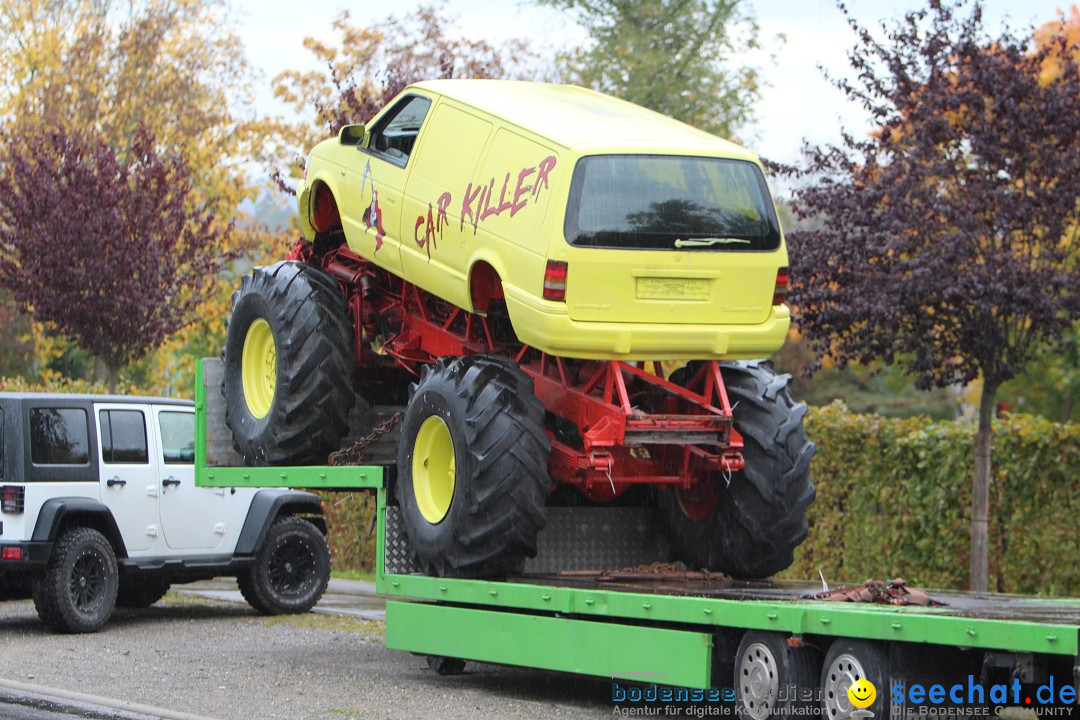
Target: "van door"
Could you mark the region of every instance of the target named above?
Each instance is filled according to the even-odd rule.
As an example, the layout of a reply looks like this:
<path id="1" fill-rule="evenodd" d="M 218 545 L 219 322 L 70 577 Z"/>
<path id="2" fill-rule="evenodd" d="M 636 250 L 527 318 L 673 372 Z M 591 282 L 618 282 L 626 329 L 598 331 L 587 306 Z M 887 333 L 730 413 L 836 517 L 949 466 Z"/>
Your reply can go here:
<path id="1" fill-rule="evenodd" d="M 159 539 L 159 492 L 157 468 L 152 459 L 154 450 L 153 435 L 148 430 L 149 405 L 117 404 L 95 404 L 100 452 L 99 457 L 99 472 L 102 502 L 110 509 L 120 531 L 129 554 L 153 554 Z"/>
<path id="2" fill-rule="evenodd" d="M 350 164 L 346 186 L 347 199 L 342 205 L 347 208 L 343 221 L 351 225 L 346 234 L 351 238 L 361 237 L 360 247 L 352 246 L 353 250 L 387 268 L 399 272 L 401 267 L 400 252 L 403 231 L 402 210 L 404 192 L 413 150 L 419 142 L 432 100 L 419 94 L 411 93 L 399 99 L 370 129 L 367 146 L 355 154 Z"/>
<path id="3" fill-rule="evenodd" d="M 161 478 L 162 493 L 160 509 L 161 521 L 166 543 L 172 550 L 212 550 L 221 544 L 225 531 L 224 520 L 225 488 L 196 488 L 194 474 L 195 414 L 190 409 L 178 406 L 154 406 L 155 425 L 160 438 L 159 451 L 155 458 L 157 472 Z"/>

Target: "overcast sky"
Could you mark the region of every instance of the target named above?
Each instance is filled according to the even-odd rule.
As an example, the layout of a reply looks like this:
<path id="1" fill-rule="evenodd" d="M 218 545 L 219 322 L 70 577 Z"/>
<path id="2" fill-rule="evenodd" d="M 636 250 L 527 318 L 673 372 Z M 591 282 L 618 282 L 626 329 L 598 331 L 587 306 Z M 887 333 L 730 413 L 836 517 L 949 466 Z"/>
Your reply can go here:
<path id="1" fill-rule="evenodd" d="M 774 64 L 765 55 L 753 59 L 762 69 L 767 85 L 757 109 L 755 124 L 741 131 L 741 140 L 760 154 L 782 161 L 794 161 L 805 138 L 814 143 L 838 141 L 840 125 L 859 133 L 869 127 L 863 114 L 822 78 L 819 65 L 841 74 L 847 67 L 845 52 L 852 44 L 852 35 L 832 0 L 748 0 L 760 26 L 760 38 L 777 51 Z M 406 0 L 397 2 L 314 0 L 237 0 L 240 12 L 239 32 L 248 50 L 250 61 L 264 73 L 260 104 L 266 109 L 273 108 L 268 89 L 270 78 L 284 69 L 311 67 L 310 55 L 301 46 L 305 35 L 333 41 L 330 22 L 346 6 L 358 24 L 378 22 L 390 14 L 404 15 L 417 6 Z M 568 15 L 525 2 L 490 0 L 447 0 L 447 13 L 458 18 L 457 29 L 461 34 L 495 43 L 510 37 L 528 38 L 538 51 L 577 42 L 584 36 Z M 1054 18 L 1064 4 L 1055 0 L 985 0 L 985 27 L 996 31 L 1004 21 L 1012 28 L 1039 25 Z M 848 0 L 848 7 L 861 23 L 876 27 L 879 20 L 901 16 L 905 12 L 925 5 L 914 0 Z M 780 33 L 786 36 L 786 43 L 779 45 L 768 41 Z"/>

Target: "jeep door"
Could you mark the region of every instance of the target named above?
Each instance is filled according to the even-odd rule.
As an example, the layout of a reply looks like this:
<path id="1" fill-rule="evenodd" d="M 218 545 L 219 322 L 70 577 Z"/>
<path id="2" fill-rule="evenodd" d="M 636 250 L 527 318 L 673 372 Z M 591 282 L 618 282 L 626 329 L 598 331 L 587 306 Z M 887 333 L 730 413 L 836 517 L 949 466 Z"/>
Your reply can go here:
<path id="1" fill-rule="evenodd" d="M 161 478 L 162 492 L 160 507 L 161 523 L 166 543 L 172 550 L 213 550 L 221 544 L 225 533 L 225 488 L 196 488 L 194 476 L 195 414 L 191 409 L 179 406 L 155 405 L 153 411 L 155 428 L 160 438 L 159 449 L 154 458 L 156 471 Z"/>
<path id="2" fill-rule="evenodd" d="M 156 464 L 151 460 L 155 449 L 152 435 L 148 430 L 149 405 L 97 403 L 95 407 L 98 428 L 99 456 L 99 471 L 102 501 L 110 510 L 122 535 L 126 549 L 132 555 L 152 554 L 159 539 L 158 508 L 160 489 Z"/>
<path id="3" fill-rule="evenodd" d="M 370 129 L 367 144 L 357 152 L 350 161 L 345 191 L 349 197 L 339 204 L 345 211 L 343 218 L 352 249 L 393 271 L 401 271 L 400 250 L 405 225 L 402 221 L 403 198 L 412 154 L 419 140 L 433 99 L 412 91 L 399 99 L 378 118 Z M 356 236 L 360 238 L 359 247 L 355 241 Z"/>

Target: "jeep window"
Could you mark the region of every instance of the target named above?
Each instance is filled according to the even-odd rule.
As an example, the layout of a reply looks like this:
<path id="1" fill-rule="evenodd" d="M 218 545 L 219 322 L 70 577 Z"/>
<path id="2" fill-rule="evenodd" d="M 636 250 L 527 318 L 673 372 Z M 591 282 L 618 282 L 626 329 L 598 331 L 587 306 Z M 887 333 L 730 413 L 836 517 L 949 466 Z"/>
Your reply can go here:
<path id="1" fill-rule="evenodd" d="M 110 464 L 145 464 L 149 462 L 145 421 L 144 413 L 137 410 L 101 410 L 98 415 L 101 429 L 102 453 L 103 462 Z"/>
<path id="2" fill-rule="evenodd" d="M 779 248 L 780 228 L 762 173 L 755 163 L 738 160 L 677 156 L 638 155 L 601 155 L 582 158 L 575 166 L 564 227 L 569 244 L 584 247 L 632 249 L 715 251 L 767 251 Z"/>
<path id="3" fill-rule="evenodd" d="M 31 408 L 30 415 L 31 460 L 34 465 L 87 465 L 89 461 L 88 429 L 86 412 L 82 409 L 50 408 Z"/>
<path id="4" fill-rule="evenodd" d="M 431 100 L 416 95 L 403 98 L 377 126 L 372 130 L 368 148 L 373 153 L 401 167 L 405 166 L 411 154 L 422 124 L 431 106 Z"/>
<path id="5" fill-rule="evenodd" d="M 162 412 L 158 414 L 159 428 L 162 441 L 163 463 L 168 464 L 194 464 L 195 446 L 195 417 L 193 413 L 179 412 Z"/>

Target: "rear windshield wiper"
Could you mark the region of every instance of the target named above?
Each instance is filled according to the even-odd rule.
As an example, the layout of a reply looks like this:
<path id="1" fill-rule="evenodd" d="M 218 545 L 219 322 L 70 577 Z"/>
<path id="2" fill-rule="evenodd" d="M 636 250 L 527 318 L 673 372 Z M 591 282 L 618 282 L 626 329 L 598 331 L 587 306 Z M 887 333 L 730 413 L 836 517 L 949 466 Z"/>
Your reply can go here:
<path id="1" fill-rule="evenodd" d="M 750 244 L 753 242 L 747 239 L 727 237 L 714 237 L 708 238 L 675 239 L 674 244 L 675 248 L 690 247 L 710 247 L 714 245 L 745 244 Z"/>

